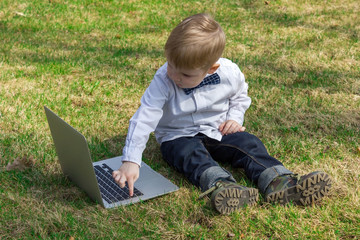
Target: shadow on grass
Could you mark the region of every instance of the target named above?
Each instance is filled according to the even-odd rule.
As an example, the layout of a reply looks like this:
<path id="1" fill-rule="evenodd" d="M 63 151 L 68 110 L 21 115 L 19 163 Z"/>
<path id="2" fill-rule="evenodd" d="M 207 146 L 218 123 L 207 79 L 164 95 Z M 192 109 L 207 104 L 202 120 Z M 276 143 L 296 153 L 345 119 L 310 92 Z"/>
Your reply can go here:
<path id="1" fill-rule="evenodd" d="M 78 209 L 81 209 L 88 205 L 95 205 L 95 203 L 81 190 L 61 173 L 45 173 L 35 165 L 34 167 L 25 171 L 21 172 L 14 170 L 3 173 L 3 177 L 8 185 L 7 187 L 7 191 L 12 192 L 16 192 L 16 195 L 26 195 L 28 199 L 35 199 L 34 202 L 47 205 L 55 202 L 62 206 L 74 207 Z"/>
<path id="2" fill-rule="evenodd" d="M 355 28 L 357 22 L 353 22 L 355 25 L 346 24 L 340 25 L 335 22 L 331 24 L 329 20 L 338 19 L 338 16 L 343 15 L 345 11 L 348 15 L 352 14 L 356 15 L 356 9 L 344 7 L 342 8 L 322 8 L 321 10 L 317 10 L 310 7 L 307 12 L 306 9 L 301 9 L 297 12 L 292 12 L 287 10 L 286 7 L 279 4 L 275 4 L 268 2 L 268 6 L 264 6 L 263 2 L 260 2 L 245 0 L 239 5 L 248 11 L 254 21 L 260 23 L 263 21 L 267 24 L 285 27 L 304 27 L 318 31 L 322 31 L 327 36 L 336 38 L 338 33 L 346 35 L 349 39 L 355 43 L 359 41 L 359 36 L 360 32 Z M 315 17 L 319 17 L 323 16 L 326 21 L 306 21 L 307 19 L 311 19 Z M 259 14 L 259 9 L 263 9 Z M 228 15 L 223 17 L 229 17 Z"/>
<path id="3" fill-rule="evenodd" d="M 74 67 L 80 67 L 87 71 L 93 69 L 110 68 L 121 72 L 130 69 L 134 69 L 133 62 L 128 60 L 129 56 L 139 59 L 145 57 L 156 58 L 163 57 L 163 49 L 154 48 L 150 43 L 143 43 L 140 45 L 129 45 L 126 40 L 119 39 L 115 36 L 97 36 L 93 36 L 89 33 L 84 33 L 80 34 L 76 32 L 56 29 L 44 31 L 41 29 L 32 29 L 32 27 L 24 24 L 16 27 L 12 26 L 11 22 L 0 21 L 0 31 L 3 36 L 8 36 L 0 49 L 3 54 L 0 59 L 8 63 L 16 62 L 20 61 L 29 65 L 33 65 L 55 74 L 70 74 Z M 135 32 L 128 38 L 136 38 Z M 16 49 L 16 54 L 10 50 Z"/>
<path id="4" fill-rule="evenodd" d="M 323 67 L 309 68 L 300 66 L 292 66 L 291 64 L 288 66 L 280 65 L 275 63 L 277 58 L 282 55 L 279 53 L 274 53 L 273 55 L 266 58 L 257 56 L 251 57 L 252 56 L 247 57 L 246 65 L 242 66 L 245 75 L 251 75 L 247 79 L 248 82 L 263 85 L 270 89 L 274 86 L 281 86 L 292 89 L 318 89 L 316 88 L 326 89 L 329 93 L 342 92 L 347 92 L 360 95 L 360 84 L 356 84 L 356 81 L 360 76 L 354 67 L 352 72 L 346 71 L 338 71 Z M 247 70 L 248 65 L 256 68 L 260 75 L 255 77 L 251 77 L 252 70 Z M 239 63 L 240 67 L 243 60 L 235 58 L 234 57 L 233 61 Z"/>
<path id="5" fill-rule="evenodd" d="M 325 26 L 325 22 L 322 26 L 318 21 L 307 22 L 305 20 L 315 16 L 316 12 L 311 12 L 304 14 L 302 11 L 297 14 L 291 13 L 286 11 L 282 12 L 274 11 L 268 10 L 270 11 L 264 11 L 263 14 L 256 14 L 254 17 L 259 20 L 263 20 L 274 23 L 278 26 L 289 27 L 294 27 L 294 26 L 311 28 L 317 31 L 323 31 L 325 36 L 333 37 L 337 37 L 339 33 L 341 34 L 345 34 L 351 41 L 355 43 L 359 41 L 359 32 L 353 26 L 349 25 L 330 24 Z M 323 10 L 320 14 L 327 17 L 330 19 L 335 18 L 343 13 L 341 9 L 337 10 L 332 9 L 330 10 Z M 350 10 L 349 13 L 353 13 Z"/>

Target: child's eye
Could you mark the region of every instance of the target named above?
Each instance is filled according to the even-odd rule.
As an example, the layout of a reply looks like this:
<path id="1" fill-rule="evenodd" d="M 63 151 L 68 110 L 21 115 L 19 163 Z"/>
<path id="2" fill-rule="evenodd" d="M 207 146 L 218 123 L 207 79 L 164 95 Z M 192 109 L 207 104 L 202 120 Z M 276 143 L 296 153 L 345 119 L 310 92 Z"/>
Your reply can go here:
<path id="1" fill-rule="evenodd" d="M 183 74 L 184 77 L 189 77 L 191 76 L 187 74 Z"/>

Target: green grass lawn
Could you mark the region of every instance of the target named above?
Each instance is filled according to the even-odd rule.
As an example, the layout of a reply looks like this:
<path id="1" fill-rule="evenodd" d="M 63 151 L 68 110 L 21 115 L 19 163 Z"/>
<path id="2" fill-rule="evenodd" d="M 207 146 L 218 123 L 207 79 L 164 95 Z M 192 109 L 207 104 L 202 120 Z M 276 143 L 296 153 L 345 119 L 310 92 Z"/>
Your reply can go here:
<path id="1" fill-rule="evenodd" d="M 360 239 L 360 49 L 360 4 L 358 0 L 328 1 L 303 1 L 289 0 L 259 1 L 243 0 L 239 1 L 107 0 L 1 0 L 0 5 L 0 239 L 227 239 Z M 209 199 L 197 200 L 200 192 L 162 160 L 158 144 L 152 135 L 143 156 L 144 161 L 180 187 L 179 191 L 159 198 L 128 206 L 107 210 L 97 205 L 62 175 L 43 109 L 44 104 L 52 109 L 87 137 L 94 161 L 121 155 L 129 120 L 139 105 L 141 97 L 156 71 L 165 61 L 163 47 L 170 32 L 184 17 L 201 12 L 211 13 L 222 26 L 227 36 L 227 44 L 224 56 L 237 63 L 245 75 L 253 103 L 246 115 L 245 125 L 248 131 L 260 137 L 273 155 L 295 172 L 303 174 L 316 170 L 326 171 L 333 179 L 332 193 L 319 204 L 308 207 L 267 205 L 260 202 L 258 206 L 244 209 L 229 216 L 218 215 L 211 207 Z M 30 163 L 26 170 L 7 170 L 6 166 L 21 158 Z M 241 184 L 252 186 L 242 172 L 237 170 L 234 175 Z"/>

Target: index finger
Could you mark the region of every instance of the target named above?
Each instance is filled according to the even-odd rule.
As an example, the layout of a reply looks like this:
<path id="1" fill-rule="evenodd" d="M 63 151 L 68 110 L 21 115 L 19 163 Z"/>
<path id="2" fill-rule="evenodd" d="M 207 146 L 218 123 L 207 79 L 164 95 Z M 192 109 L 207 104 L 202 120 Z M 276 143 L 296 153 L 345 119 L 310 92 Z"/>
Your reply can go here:
<path id="1" fill-rule="evenodd" d="M 134 180 L 135 179 L 131 178 L 127 180 L 129 190 L 129 194 L 132 198 L 133 195 L 134 189 Z"/>

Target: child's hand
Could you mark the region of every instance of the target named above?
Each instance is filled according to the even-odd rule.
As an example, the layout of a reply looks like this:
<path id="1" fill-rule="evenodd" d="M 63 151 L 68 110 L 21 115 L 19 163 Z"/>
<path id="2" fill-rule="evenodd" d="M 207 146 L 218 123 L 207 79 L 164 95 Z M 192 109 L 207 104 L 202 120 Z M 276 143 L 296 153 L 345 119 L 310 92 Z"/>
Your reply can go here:
<path id="1" fill-rule="evenodd" d="M 219 131 L 220 131 L 222 135 L 226 135 L 231 134 L 237 132 L 241 132 L 245 131 L 246 128 L 242 126 L 237 122 L 233 120 L 228 120 L 224 122 L 219 126 Z"/>
<path id="2" fill-rule="evenodd" d="M 139 167 L 140 166 L 135 163 L 131 162 L 127 162 L 125 161 L 118 170 L 113 171 L 112 175 L 116 183 L 118 183 L 121 188 L 125 188 L 125 182 L 128 182 L 129 191 L 129 195 L 133 197 L 134 188 L 134 184 L 137 179 L 138 179 L 139 175 Z"/>

